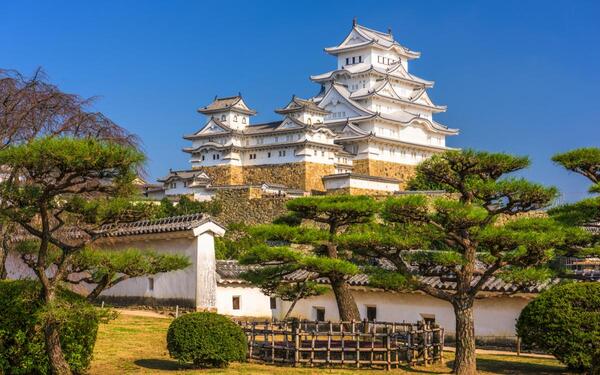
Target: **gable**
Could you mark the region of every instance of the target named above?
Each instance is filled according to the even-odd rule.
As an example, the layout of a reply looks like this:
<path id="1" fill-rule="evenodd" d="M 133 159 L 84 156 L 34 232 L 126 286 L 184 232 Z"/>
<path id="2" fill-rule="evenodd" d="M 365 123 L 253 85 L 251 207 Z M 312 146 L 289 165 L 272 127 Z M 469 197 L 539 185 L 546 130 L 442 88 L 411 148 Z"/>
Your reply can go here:
<path id="1" fill-rule="evenodd" d="M 277 128 L 278 129 L 299 129 L 304 127 L 302 126 L 287 116 L 286 116 L 282 122 Z"/>
<path id="2" fill-rule="evenodd" d="M 320 102 L 318 106 L 330 112 L 326 119 L 349 118 L 363 116 L 372 114 L 368 110 L 361 108 L 359 104 L 348 99 L 338 92 L 334 86 L 327 92 L 324 98 Z"/>
<path id="3" fill-rule="evenodd" d="M 225 126 L 218 124 L 212 117 L 198 133 L 196 133 L 197 135 L 204 134 L 212 134 L 227 133 L 230 131 Z"/>
<path id="4" fill-rule="evenodd" d="M 371 41 L 367 39 L 362 35 L 354 29 L 352 29 L 352 30 L 341 44 L 340 46 L 349 46 L 363 43 Z"/>

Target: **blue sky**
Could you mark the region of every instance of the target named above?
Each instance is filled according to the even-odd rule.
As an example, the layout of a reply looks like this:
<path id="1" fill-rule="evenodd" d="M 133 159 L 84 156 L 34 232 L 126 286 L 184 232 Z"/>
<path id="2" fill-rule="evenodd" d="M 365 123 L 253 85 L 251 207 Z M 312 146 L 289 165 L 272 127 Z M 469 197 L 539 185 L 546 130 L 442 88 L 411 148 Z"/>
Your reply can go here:
<path id="1" fill-rule="evenodd" d="M 448 112 L 436 116 L 437 121 L 462 129 L 460 135 L 449 140 L 449 145 L 530 155 L 534 165 L 523 174 L 531 180 L 558 186 L 568 201 L 584 197 L 588 182 L 553 165 L 549 159 L 553 153 L 583 146 L 600 146 L 600 111 L 598 91 L 600 84 L 600 2 L 572 1 L 338 1 L 234 1 L 202 3 L 198 1 L 20 1 L 5 1 L 0 8 L 0 67 L 29 73 L 41 65 L 53 81 L 66 91 L 99 98 L 95 107 L 142 138 L 149 159 L 148 170 L 151 179 L 162 176 L 171 168 L 188 168 L 187 156 L 179 150 L 188 144 L 180 137 L 203 126 L 203 117 L 194 111 L 217 95 L 224 96 L 241 92 L 250 105 L 260 112 L 254 122 L 278 119 L 273 109 L 286 103 L 292 95 L 310 97 L 319 89 L 307 77 L 334 68 L 335 59 L 325 54 L 322 48 L 338 44 L 349 31 L 353 16 L 365 26 L 386 31 L 390 26 L 398 42 L 423 53 L 411 66 L 411 72 L 437 82 L 429 94 L 436 103 L 448 105 Z"/>

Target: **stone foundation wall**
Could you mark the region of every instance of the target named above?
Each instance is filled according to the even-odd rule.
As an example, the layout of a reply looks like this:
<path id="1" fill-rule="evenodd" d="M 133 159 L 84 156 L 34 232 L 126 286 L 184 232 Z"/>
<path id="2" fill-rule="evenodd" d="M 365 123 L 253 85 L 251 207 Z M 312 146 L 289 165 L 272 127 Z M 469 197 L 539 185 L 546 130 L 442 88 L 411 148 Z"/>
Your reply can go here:
<path id="1" fill-rule="evenodd" d="M 216 220 L 220 223 L 226 226 L 233 223 L 242 223 L 250 225 L 270 223 L 276 218 L 286 213 L 286 203 L 292 198 L 284 197 L 263 197 L 256 188 L 248 187 L 236 188 L 218 190 L 214 199 L 221 207 L 221 212 L 216 216 Z"/>
<path id="2" fill-rule="evenodd" d="M 416 173 L 416 166 L 370 159 L 353 160 L 353 173 L 364 174 L 374 176 L 394 178 L 400 180 L 400 189 L 403 190 L 408 182 Z"/>
<path id="3" fill-rule="evenodd" d="M 326 175 L 333 174 L 336 168 L 332 165 L 304 162 L 299 162 L 297 163 L 291 163 L 271 165 L 245 166 L 246 167 L 232 166 L 197 167 L 193 169 L 199 170 L 204 172 L 213 179 L 212 185 L 255 185 L 265 183 L 281 184 L 287 187 L 307 191 L 315 190 L 318 191 L 325 191 L 321 178 Z"/>
<path id="4" fill-rule="evenodd" d="M 287 164 L 247 166 L 243 167 L 243 178 L 245 184 L 252 184 L 273 183 L 285 185 L 286 187 L 300 189 L 304 190 L 305 182 L 304 163 L 285 163 Z"/>
<path id="5" fill-rule="evenodd" d="M 193 169 L 198 170 L 206 173 L 212 180 L 212 185 L 243 185 L 244 183 L 242 167 L 236 166 L 213 166 L 211 167 L 196 167 Z"/>

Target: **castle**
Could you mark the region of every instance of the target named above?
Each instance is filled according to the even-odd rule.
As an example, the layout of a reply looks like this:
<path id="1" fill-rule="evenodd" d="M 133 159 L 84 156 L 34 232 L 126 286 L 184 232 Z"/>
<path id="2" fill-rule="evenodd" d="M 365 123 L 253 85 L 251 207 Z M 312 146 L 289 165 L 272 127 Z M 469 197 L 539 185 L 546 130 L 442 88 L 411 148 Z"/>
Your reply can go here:
<path id="1" fill-rule="evenodd" d="M 305 99 L 294 96 L 284 107 L 274 110 L 282 119 L 273 122 L 252 124 L 251 118 L 257 113 L 244 100 L 241 95 L 216 98 L 211 103 L 197 110 L 207 118 L 204 126 L 198 131 L 184 137 L 192 143 L 182 151 L 190 154 L 191 169 L 184 171 L 170 171 L 169 175 L 159 180 L 163 185 L 150 192 L 154 196 L 192 194 L 198 199 L 209 199 L 214 189 L 235 186 L 257 186 L 286 193 L 337 192 L 356 194 L 386 194 L 401 190 L 413 174 L 416 165 L 432 155 L 446 150 L 446 136 L 456 135 L 459 131 L 436 122 L 432 115 L 445 111 L 447 107 L 434 104 L 426 92 L 434 83 L 409 74 L 409 62 L 418 58 L 420 54 L 401 45 L 394 38 L 391 32 L 385 33 L 367 28 L 353 21 L 352 29 L 342 42 L 334 47 L 325 48 L 325 52 L 337 58 L 337 69 L 325 73 L 311 76 L 311 80 L 321 86 L 317 96 Z"/>

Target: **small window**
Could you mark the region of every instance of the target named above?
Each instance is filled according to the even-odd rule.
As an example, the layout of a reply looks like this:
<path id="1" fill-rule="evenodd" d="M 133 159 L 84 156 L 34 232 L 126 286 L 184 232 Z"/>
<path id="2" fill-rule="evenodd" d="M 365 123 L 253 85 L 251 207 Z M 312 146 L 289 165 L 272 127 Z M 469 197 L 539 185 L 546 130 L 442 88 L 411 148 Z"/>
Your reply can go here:
<path id="1" fill-rule="evenodd" d="M 356 62 L 356 57 L 353 56 L 352 59 L 352 64 L 355 64 Z"/>
<path id="2" fill-rule="evenodd" d="M 435 324 L 435 316 L 434 314 L 430 314 L 422 313 L 420 314 L 423 319 L 423 322 L 428 325 L 430 326 L 434 324 Z"/>
<path id="3" fill-rule="evenodd" d="M 270 297 L 270 309 L 276 309 L 277 307 L 277 299 L 274 297 Z"/>
<path id="4" fill-rule="evenodd" d="M 312 123 L 312 119 L 310 118 L 307 119 L 307 124 L 311 125 Z"/>
<path id="5" fill-rule="evenodd" d="M 188 186 L 188 182 L 186 181 L 183 182 L 183 187 L 187 187 Z"/>
<path id="6" fill-rule="evenodd" d="M 247 123 L 246 117 L 242 117 L 242 123 L 245 124 Z"/>
<path id="7" fill-rule="evenodd" d="M 201 160 L 204 161 L 205 159 L 205 155 L 202 155 Z"/>
<path id="8" fill-rule="evenodd" d="M 268 158 L 272 157 L 271 156 L 271 152 L 268 152 L 267 155 Z"/>
<path id="9" fill-rule="evenodd" d="M 325 308 L 321 307 L 314 307 L 315 317 L 317 321 L 325 321 Z"/>
<path id="10" fill-rule="evenodd" d="M 154 280 L 155 282 L 154 278 L 150 277 L 149 279 L 148 277 L 148 289 L 149 291 L 153 291 L 154 289 L 154 283 L 155 285 Z"/>
<path id="11" fill-rule="evenodd" d="M 360 64 L 362 61 L 362 56 L 359 56 L 358 61 Z"/>
<path id="12" fill-rule="evenodd" d="M 376 306 L 367 306 L 366 309 L 367 320 L 371 321 L 375 321 L 377 318 L 377 310 Z"/>
<path id="13" fill-rule="evenodd" d="M 235 310 L 240 310 L 240 296 L 233 296 L 232 299 L 232 309 Z"/>
<path id="14" fill-rule="evenodd" d="M 226 115 L 222 115 L 221 117 L 221 121 L 225 121 L 226 119 Z"/>
<path id="15" fill-rule="evenodd" d="M 236 121 L 237 123 L 238 119 L 237 115 L 234 115 L 233 120 L 235 123 Z"/>
<path id="16" fill-rule="evenodd" d="M 346 58 L 346 65 L 349 65 L 350 63 L 350 62 L 349 58 Z"/>

